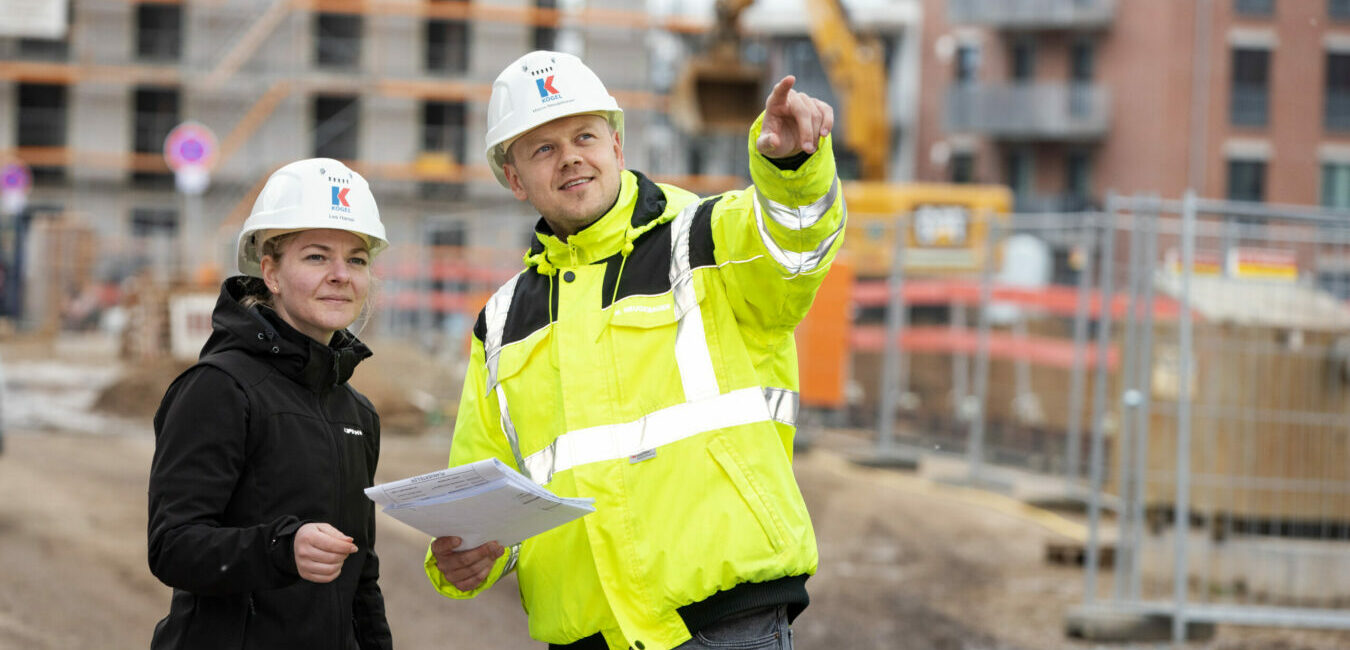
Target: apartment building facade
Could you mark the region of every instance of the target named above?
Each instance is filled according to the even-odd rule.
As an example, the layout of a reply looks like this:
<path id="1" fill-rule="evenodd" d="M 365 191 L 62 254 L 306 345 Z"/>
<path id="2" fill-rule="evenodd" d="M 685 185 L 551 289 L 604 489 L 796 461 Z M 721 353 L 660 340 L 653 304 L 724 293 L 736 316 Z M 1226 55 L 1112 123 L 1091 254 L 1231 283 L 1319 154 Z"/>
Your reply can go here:
<path id="1" fill-rule="evenodd" d="M 1071 210 L 1100 205 L 1107 191 L 1177 197 L 1190 188 L 1205 197 L 1350 209 L 1350 2 L 1332 0 L 925 0 L 923 74 L 916 177 L 921 180 L 1006 183 L 1013 189 L 1021 210 Z"/>
<path id="2" fill-rule="evenodd" d="M 695 32 L 707 24 L 663 24 L 621 2 L 592 2 L 581 8 L 559 9 L 555 0 L 480 3 L 448 0 L 378 0 L 348 1 L 232 0 L 226 3 L 177 0 L 43 0 L 63 4 L 67 26 L 57 38 L 11 34 L 0 38 L 0 160 L 22 160 L 32 169 L 34 182 L 23 215 L 5 217 L 5 232 L 57 220 L 92 231 L 98 246 L 89 274 L 94 282 L 113 283 L 150 270 L 163 282 L 180 281 L 205 269 L 233 273 L 233 238 L 268 172 L 299 157 L 324 156 L 346 161 L 371 181 L 394 246 L 481 246 L 523 248 L 536 215 L 498 186 L 482 161 L 484 121 L 491 81 L 508 61 L 534 48 L 564 49 L 584 55 L 626 107 L 630 133 L 641 133 L 664 118 L 650 79 L 646 31 Z M 219 139 L 219 156 L 209 189 L 197 199 L 179 193 L 161 152 L 165 137 L 174 126 L 190 118 L 211 128 Z M 636 138 L 625 149 L 631 167 L 682 159 L 648 155 L 648 143 Z M 28 269 L 15 269 L 14 237 L 5 237 L 4 270 L 39 276 L 38 261 L 28 254 Z M 729 173 L 712 160 L 710 171 Z"/>

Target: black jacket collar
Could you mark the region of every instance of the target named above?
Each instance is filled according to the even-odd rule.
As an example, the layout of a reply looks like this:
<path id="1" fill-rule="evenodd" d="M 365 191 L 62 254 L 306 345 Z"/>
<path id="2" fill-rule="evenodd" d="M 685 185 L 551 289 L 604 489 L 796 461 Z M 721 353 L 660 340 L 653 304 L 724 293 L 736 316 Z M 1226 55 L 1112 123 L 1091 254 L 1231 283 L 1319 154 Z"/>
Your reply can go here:
<path id="1" fill-rule="evenodd" d="M 246 276 L 235 276 L 224 281 L 212 318 L 213 331 L 201 352 L 201 356 L 232 350 L 237 350 L 256 358 L 309 389 L 318 392 L 345 383 L 351 376 L 357 364 L 373 354 L 367 346 L 346 330 L 337 332 L 328 346 L 324 345 L 294 329 L 273 310 L 264 306 L 245 307 L 238 302 L 247 295 L 245 289 Z"/>

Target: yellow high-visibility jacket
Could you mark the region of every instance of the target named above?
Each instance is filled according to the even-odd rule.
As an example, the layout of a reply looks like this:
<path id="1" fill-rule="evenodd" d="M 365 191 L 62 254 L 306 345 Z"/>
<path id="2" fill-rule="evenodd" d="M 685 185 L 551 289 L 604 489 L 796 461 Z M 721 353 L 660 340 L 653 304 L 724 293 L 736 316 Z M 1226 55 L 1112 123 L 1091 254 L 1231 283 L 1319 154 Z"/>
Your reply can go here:
<path id="1" fill-rule="evenodd" d="M 596 512 L 527 540 L 498 559 L 485 584 L 467 593 L 447 582 L 428 550 L 425 569 L 436 590 L 452 598 L 472 598 L 514 568 L 533 639 L 563 645 L 600 634 L 611 649 L 665 650 L 688 640 L 693 628 L 735 599 L 738 606 L 776 596 L 763 591 L 790 589 L 805 599 L 804 581 L 818 567 L 815 535 L 791 467 L 798 381 L 794 329 L 805 314 L 843 238 L 845 212 L 829 138 L 795 170 L 781 170 L 753 148 L 762 123 L 757 120 L 749 135 L 753 187 L 705 199 L 625 170 L 617 203 L 606 215 L 562 242 L 541 223 L 525 269 L 496 292 L 478 318 L 450 454 L 450 467 L 496 457 L 562 497 L 594 497 Z"/>

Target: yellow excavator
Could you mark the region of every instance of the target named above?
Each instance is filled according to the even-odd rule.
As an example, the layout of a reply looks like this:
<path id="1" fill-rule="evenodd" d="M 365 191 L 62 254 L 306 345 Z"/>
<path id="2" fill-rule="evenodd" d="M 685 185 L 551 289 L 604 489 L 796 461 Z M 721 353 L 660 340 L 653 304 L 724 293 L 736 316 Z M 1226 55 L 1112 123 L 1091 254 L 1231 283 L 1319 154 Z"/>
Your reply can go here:
<path id="1" fill-rule="evenodd" d="M 797 329 L 801 406 L 810 408 L 841 409 L 846 403 L 855 280 L 876 282 L 890 275 L 895 257 L 897 232 L 906 237 L 903 270 L 906 275 L 968 275 L 993 262 L 987 244 L 991 221 L 1005 219 L 1012 206 L 1011 192 L 1004 186 L 891 181 L 888 169 L 892 137 L 887 118 L 884 49 L 876 36 L 860 35 L 851 29 L 840 0 L 806 0 L 810 36 L 837 99 L 840 123 L 835 140 L 857 158 L 859 179 L 844 181 L 843 189 L 848 208 L 847 232 L 841 253 L 816 298 L 816 305 Z M 689 133 L 731 132 L 741 134 L 762 110 L 768 71 L 742 61 L 738 18 L 754 0 L 716 0 L 716 24 L 701 55 L 691 60 L 680 72 L 671 93 L 671 120 Z"/>
<path id="2" fill-rule="evenodd" d="M 876 36 L 857 33 L 850 26 L 840 0 L 807 0 L 809 34 L 837 99 L 843 128 L 835 140 L 857 158 L 859 179 L 843 183 L 850 216 L 844 249 L 859 277 L 886 277 L 893 254 L 897 217 L 907 214 L 905 272 L 930 273 L 971 272 L 983 266 L 989 219 L 978 216 L 983 214 L 1006 215 L 1012 208 L 1012 193 L 1004 186 L 890 181 L 891 129 L 886 116 L 886 74 L 883 45 Z M 760 112 L 766 89 L 766 70 L 742 60 L 738 19 L 754 0 L 716 0 L 716 20 L 701 55 L 690 60 L 679 73 L 671 94 L 671 121 L 688 132 L 742 132 Z"/>

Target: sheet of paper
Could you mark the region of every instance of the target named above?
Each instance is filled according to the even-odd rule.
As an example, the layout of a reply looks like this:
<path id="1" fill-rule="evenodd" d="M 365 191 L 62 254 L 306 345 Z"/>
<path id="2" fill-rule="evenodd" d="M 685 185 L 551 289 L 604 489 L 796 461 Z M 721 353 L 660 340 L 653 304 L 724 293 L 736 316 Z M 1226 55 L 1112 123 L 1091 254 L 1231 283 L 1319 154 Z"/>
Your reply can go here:
<path id="1" fill-rule="evenodd" d="M 366 488 L 367 496 L 383 507 L 383 512 L 434 537 L 453 535 L 463 539 L 460 549 L 469 549 L 491 540 L 509 546 L 594 511 L 593 500 L 558 497 L 494 458 Z"/>

